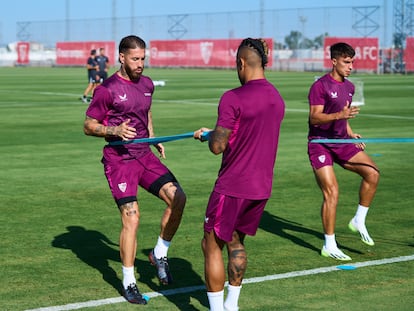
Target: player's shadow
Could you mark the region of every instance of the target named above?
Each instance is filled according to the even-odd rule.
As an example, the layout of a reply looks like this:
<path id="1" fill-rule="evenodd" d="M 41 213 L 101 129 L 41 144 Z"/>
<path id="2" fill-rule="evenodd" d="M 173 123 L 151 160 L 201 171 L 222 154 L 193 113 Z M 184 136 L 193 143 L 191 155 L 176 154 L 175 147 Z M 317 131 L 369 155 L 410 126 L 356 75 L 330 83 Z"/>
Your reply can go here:
<path id="1" fill-rule="evenodd" d="M 91 230 L 87 230 L 83 227 L 79 226 L 68 226 L 66 232 L 54 237 L 52 244 L 53 247 L 71 250 L 80 260 L 97 270 L 102 274 L 102 278 L 109 284 L 115 288 L 119 294 L 122 294 L 122 283 L 113 269 L 109 265 L 109 260 L 120 262 L 119 250 L 111 247 L 119 245 L 114 243 L 103 234 L 97 231 Z"/>
<path id="2" fill-rule="evenodd" d="M 173 283 L 167 286 L 161 285 L 160 284 L 156 275 L 156 268 L 149 265 L 148 261 L 142 262 L 137 262 L 139 282 L 147 284 L 154 292 L 159 292 L 180 310 L 191 311 L 200 310 L 191 303 L 191 299 L 196 300 L 202 305 L 207 308 L 209 306 L 205 289 L 204 281 L 196 271 L 194 271 L 190 262 L 181 258 L 169 257 L 168 259 L 171 273 L 173 277 Z M 141 252 L 147 256 L 151 250 L 149 249 L 145 249 Z"/>
<path id="3" fill-rule="evenodd" d="M 289 240 L 300 246 L 307 248 L 316 252 L 320 252 L 320 249 L 314 246 L 313 245 L 289 232 L 295 232 L 304 233 L 315 236 L 319 239 L 324 240 L 323 234 L 314 230 L 307 228 L 296 222 L 291 221 L 271 214 L 265 210 L 262 216 L 260 224 L 260 228 L 268 232 L 272 233 L 281 237 Z"/>
<path id="4" fill-rule="evenodd" d="M 260 224 L 260 228 L 266 231 L 277 235 L 283 238 L 289 239 L 294 243 L 305 248 L 307 248 L 320 254 L 320 248 L 322 246 L 324 239 L 323 233 L 304 227 L 302 224 L 295 222 L 273 215 L 266 211 L 264 211 Z M 316 247 L 313 245 L 289 232 L 294 232 L 303 233 L 314 236 L 321 240 L 321 245 L 320 247 Z M 355 249 L 347 247 L 341 244 L 340 247 L 351 252 L 361 254 L 361 252 Z"/>
<path id="5" fill-rule="evenodd" d="M 88 230 L 81 226 L 67 226 L 67 231 L 59 235 L 55 236 L 51 244 L 53 247 L 71 250 L 79 259 L 101 273 L 103 280 L 109 284 L 122 296 L 122 280 L 119 279 L 116 272 L 109 265 L 109 261 L 120 262 L 119 245 L 114 243 L 103 234 L 94 230 Z M 183 259 L 171 257 L 169 261 L 174 280 L 173 285 L 165 286 L 160 285 L 156 276 L 156 271 L 155 267 L 151 266 L 148 260 L 135 259 L 135 266 L 137 271 L 136 275 L 138 279 L 138 288 L 140 283 L 147 284 L 153 291 L 158 292 L 165 296 L 168 300 L 176 305 L 179 310 L 187 310 L 189 311 L 198 310 L 191 302 L 191 298 L 198 300 L 201 305 L 208 307 L 208 303 L 205 291 L 204 283 L 199 274 L 194 271 L 190 262 Z M 151 250 L 141 250 L 147 256 Z"/>

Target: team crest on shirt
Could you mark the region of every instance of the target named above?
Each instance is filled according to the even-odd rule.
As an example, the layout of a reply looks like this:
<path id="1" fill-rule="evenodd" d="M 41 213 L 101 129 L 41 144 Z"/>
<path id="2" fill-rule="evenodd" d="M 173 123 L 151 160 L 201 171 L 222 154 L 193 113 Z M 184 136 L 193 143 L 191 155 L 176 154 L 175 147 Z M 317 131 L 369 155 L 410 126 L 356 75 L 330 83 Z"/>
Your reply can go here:
<path id="1" fill-rule="evenodd" d="M 127 96 L 125 92 L 124 95 L 118 95 L 119 98 L 121 102 L 129 100 L 127 98 Z"/>
<path id="2" fill-rule="evenodd" d="M 331 92 L 331 98 L 338 98 L 338 93 L 336 92 Z"/>
<path id="3" fill-rule="evenodd" d="M 326 156 L 324 155 L 320 155 L 318 158 L 318 160 L 322 163 L 324 163 L 326 159 Z"/>
<path id="4" fill-rule="evenodd" d="M 120 184 L 119 182 L 118 187 L 120 190 L 120 191 L 124 193 L 126 191 L 127 187 L 127 183 L 125 182 L 121 183 Z"/>

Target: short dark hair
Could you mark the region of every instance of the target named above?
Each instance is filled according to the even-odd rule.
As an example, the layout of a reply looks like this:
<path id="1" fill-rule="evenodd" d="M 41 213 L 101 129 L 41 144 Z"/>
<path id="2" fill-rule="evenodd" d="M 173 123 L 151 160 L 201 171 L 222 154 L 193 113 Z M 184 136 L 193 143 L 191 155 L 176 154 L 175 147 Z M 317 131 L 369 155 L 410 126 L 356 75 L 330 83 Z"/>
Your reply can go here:
<path id="1" fill-rule="evenodd" d="M 268 46 L 265 40 L 260 38 L 256 39 L 250 38 L 246 38 L 241 42 L 239 46 L 238 51 L 246 47 L 251 49 L 255 51 L 261 58 L 261 63 L 263 69 L 267 64 L 268 62 L 268 55 L 269 51 Z"/>
<path id="2" fill-rule="evenodd" d="M 94 49 L 93 48 L 90 52 L 91 55 L 95 55 L 96 54 L 96 50 Z"/>
<path id="3" fill-rule="evenodd" d="M 353 48 L 353 47 L 346 43 L 342 42 L 338 42 L 330 46 L 330 51 L 331 59 L 336 59 L 339 57 L 354 57 L 355 55 L 355 51 Z"/>
<path id="4" fill-rule="evenodd" d="M 132 49 L 139 48 L 144 49 L 146 48 L 146 44 L 144 40 L 137 36 L 133 35 L 129 35 L 121 39 L 121 40 L 119 44 L 119 53 L 125 53 L 128 49 Z"/>

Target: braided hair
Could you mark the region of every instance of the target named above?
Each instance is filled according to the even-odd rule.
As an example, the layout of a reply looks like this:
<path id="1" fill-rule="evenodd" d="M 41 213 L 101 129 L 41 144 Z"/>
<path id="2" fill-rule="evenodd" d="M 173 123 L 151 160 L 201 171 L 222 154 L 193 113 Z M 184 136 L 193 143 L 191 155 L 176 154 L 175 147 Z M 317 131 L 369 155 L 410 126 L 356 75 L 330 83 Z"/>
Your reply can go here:
<path id="1" fill-rule="evenodd" d="M 264 69 L 268 62 L 268 57 L 269 49 L 267 44 L 265 40 L 261 38 L 256 39 L 252 38 L 245 38 L 240 44 L 238 50 L 239 50 L 245 47 L 255 51 L 261 58 L 261 65 Z"/>

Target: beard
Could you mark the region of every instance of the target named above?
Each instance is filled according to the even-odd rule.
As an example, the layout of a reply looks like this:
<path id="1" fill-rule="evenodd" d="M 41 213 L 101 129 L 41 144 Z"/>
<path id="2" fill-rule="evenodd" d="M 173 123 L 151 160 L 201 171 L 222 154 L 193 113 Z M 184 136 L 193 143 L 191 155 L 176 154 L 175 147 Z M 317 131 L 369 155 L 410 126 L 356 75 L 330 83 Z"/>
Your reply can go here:
<path id="1" fill-rule="evenodd" d="M 141 77 L 143 70 L 144 69 L 140 67 L 140 68 L 133 69 L 125 64 L 124 65 L 124 69 L 126 73 L 130 79 L 131 80 L 137 80 Z"/>

